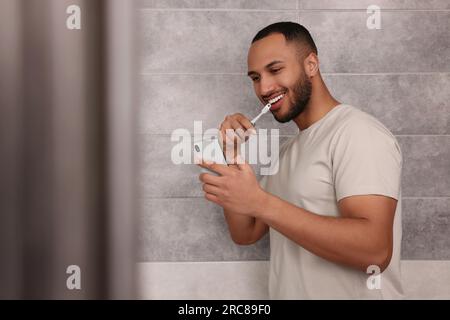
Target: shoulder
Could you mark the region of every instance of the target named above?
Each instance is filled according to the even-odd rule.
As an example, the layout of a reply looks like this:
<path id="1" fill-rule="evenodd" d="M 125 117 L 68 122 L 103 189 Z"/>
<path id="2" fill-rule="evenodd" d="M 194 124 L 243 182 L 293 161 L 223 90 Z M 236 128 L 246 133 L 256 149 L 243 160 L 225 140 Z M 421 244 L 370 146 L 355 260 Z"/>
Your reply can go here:
<path id="1" fill-rule="evenodd" d="M 400 148 L 395 136 L 391 133 L 392 132 L 374 116 L 355 107 L 350 105 L 346 105 L 344 110 L 341 112 L 336 120 L 336 127 L 333 139 L 333 144 L 346 144 L 365 145 L 368 147 L 375 147 L 382 145 L 385 147 L 392 148 L 401 153 Z"/>
<path id="2" fill-rule="evenodd" d="M 381 136 L 385 136 L 386 138 L 395 140 L 395 136 L 374 116 L 351 105 L 346 105 L 344 110 L 341 112 L 336 120 L 336 135 L 347 133 L 358 134 L 370 133 L 374 137 Z"/>

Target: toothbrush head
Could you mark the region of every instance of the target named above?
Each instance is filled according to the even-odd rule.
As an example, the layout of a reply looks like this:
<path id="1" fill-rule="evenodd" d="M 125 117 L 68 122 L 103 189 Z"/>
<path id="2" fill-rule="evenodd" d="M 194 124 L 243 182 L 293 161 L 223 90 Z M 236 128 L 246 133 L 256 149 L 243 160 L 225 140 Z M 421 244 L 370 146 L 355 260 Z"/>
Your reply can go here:
<path id="1" fill-rule="evenodd" d="M 273 104 L 270 103 L 266 104 L 264 108 L 263 108 L 261 112 L 264 114 L 267 113 L 270 109 L 272 105 Z"/>
<path id="2" fill-rule="evenodd" d="M 275 103 L 283 97 L 283 95 L 280 95 L 270 100 L 263 108 L 258 116 L 257 116 L 252 120 L 251 121 L 252 125 L 255 125 L 256 121 L 264 114 L 268 112 L 271 108 L 273 103 Z"/>

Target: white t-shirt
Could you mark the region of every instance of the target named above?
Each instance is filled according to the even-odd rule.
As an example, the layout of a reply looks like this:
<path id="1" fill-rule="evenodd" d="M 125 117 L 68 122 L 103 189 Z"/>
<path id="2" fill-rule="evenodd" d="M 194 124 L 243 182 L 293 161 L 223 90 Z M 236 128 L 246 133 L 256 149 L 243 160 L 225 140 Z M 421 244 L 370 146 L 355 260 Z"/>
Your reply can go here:
<path id="1" fill-rule="evenodd" d="M 350 105 L 340 104 L 332 109 L 322 118 L 284 143 L 280 149 L 278 172 L 273 175 L 264 176 L 259 183 L 265 190 L 297 206 L 317 214 L 326 216 L 339 217 L 337 202 L 342 198 L 354 195 L 374 194 L 388 196 L 398 200 L 394 221 L 393 234 L 393 254 L 389 265 L 380 276 L 382 288 L 370 290 L 367 281 L 371 275 L 356 269 L 328 261 L 306 250 L 274 229 L 270 227 L 270 258 L 269 295 L 272 299 L 403 299 L 400 270 L 401 228 L 401 192 L 400 187 L 402 164 L 401 150 L 394 136 L 374 117 Z"/>

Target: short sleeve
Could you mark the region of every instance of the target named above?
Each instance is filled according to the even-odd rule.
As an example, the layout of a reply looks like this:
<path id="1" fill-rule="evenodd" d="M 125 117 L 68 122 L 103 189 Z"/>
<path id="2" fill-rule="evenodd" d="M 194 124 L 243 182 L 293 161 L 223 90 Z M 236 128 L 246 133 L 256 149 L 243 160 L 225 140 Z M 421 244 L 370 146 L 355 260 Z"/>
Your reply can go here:
<path id="1" fill-rule="evenodd" d="M 400 192 L 402 163 L 402 159 L 401 150 L 394 136 L 380 123 L 375 122 L 375 120 L 357 119 L 348 122 L 338 131 L 333 150 L 332 156 L 333 178 L 337 201 L 347 196 L 373 194 L 384 195 L 398 200 Z"/>

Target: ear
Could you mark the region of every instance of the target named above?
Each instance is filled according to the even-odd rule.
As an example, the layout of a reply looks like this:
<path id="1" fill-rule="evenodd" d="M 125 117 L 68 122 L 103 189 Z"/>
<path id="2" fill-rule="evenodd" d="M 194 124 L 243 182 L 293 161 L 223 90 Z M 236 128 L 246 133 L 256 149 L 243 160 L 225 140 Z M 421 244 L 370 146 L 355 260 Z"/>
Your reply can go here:
<path id="1" fill-rule="evenodd" d="M 306 75 L 310 78 L 311 78 L 317 75 L 319 71 L 319 60 L 317 55 L 313 52 L 311 52 L 304 60 L 304 68 Z"/>

